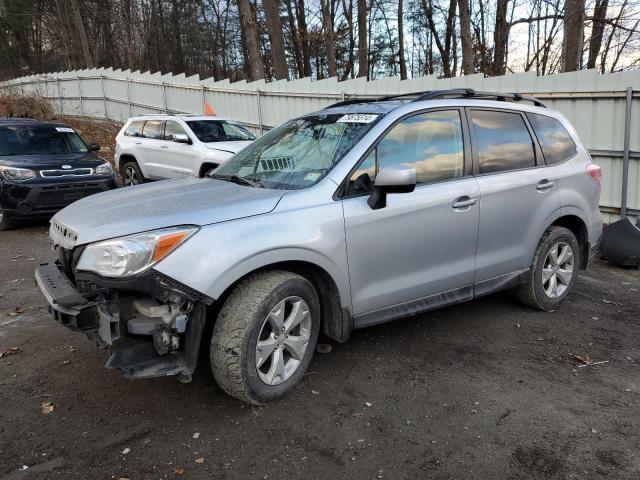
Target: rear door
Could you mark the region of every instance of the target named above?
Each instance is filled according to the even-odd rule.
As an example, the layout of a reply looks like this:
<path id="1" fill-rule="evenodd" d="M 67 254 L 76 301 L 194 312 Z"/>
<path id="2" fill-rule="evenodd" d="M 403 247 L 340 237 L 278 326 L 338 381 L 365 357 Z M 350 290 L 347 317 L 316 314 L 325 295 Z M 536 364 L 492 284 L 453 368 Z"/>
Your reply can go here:
<path id="1" fill-rule="evenodd" d="M 530 266 L 534 251 L 540 239 L 541 230 L 550 217 L 561 205 L 558 189 L 558 176 L 553 166 L 547 166 L 525 115 L 517 111 L 509 110 L 470 108 L 468 112 L 474 150 L 474 168 L 480 191 L 480 219 L 477 254 L 476 293 L 481 294 L 505 282 Z"/>
<path id="2" fill-rule="evenodd" d="M 353 310 L 358 327 L 394 317 L 394 312 L 404 315 L 429 306 L 433 302 L 461 300 L 464 293 L 470 298 L 475 272 L 475 254 L 478 225 L 478 188 L 476 180 L 471 174 L 470 145 L 463 123 L 464 110 L 446 109 L 414 114 L 400 121 L 386 133 L 350 176 L 343 204 Z M 373 211 L 367 203 L 377 172 L 386 167 L 398 164 L 415 167 L 418 184 L 412 193 L 388 194 L 386 207 Z M 432 297 L 446 292 L 444 296 Z"/>

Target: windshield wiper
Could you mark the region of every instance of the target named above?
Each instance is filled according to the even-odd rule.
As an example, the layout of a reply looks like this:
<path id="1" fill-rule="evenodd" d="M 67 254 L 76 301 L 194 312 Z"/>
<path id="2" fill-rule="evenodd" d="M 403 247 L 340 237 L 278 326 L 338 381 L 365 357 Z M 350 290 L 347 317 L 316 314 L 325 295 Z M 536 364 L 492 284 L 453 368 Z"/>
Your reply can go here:
<path id="1" fill-rule="evenodd" d="M 229 181 L 234 183 L 248 185 L 257 188 L 261 188 L 264 186 L 260 182 L 256 182 L 237 175 L 218 175 L 214 174 L 208 175 L 210 179 L 211 178 L 219 179 L 225 181 Z"/>

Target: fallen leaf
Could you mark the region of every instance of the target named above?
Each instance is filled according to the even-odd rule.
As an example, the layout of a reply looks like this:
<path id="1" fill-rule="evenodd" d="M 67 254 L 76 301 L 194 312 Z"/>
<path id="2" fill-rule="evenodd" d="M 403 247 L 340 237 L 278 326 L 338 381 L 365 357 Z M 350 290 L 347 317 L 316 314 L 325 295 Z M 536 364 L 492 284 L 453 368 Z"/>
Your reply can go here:
<path id="1" fill-rule="evenodd" d="M 184 474 L 184 468 L 181 467 L 177 467 L 174 472 L 176 476 L 177 475 L 180 476 Z"/>
<path id="2" fill-rule="evenodd" d="M 151 438 L 147 437 L 145 437 L 142 441 L 142 443 L 146 445 L 147 444 L 148 444 L 152 442 Z"/>
<path id="3" fill-rule="evenodd" d="M 368 407 L 372 407 L 372 403 L 367 401 L 368 402 L 364 402 L 365 406 Z"/>
<path id="4" fill-rule="evenodd" d="M 0 358 L 22 352 L 22 349 L 19 347 L 14 347 L 11 347 L 7 350 L 3 352 L 0 352 Z"/>
<path id="5" fill-rule="evenodd" d="M 311 393 L 314 395 L 318 395 L 321 393 L 315 390 L 311 390 Z"/>
<path id="6" fill-rule="evenodd" d="M 200 457 L 195 459 L 195 463 L 199 464 L 203 464 L 204 462 L 204 458 L 202 457 Z"/>
<path id="7" fill-rule="evenodd" d="M 41 406 L 41 412 L 44 414 L 49 414 L 53 412 L 54 408 L 53 404 L 50 402 L 43 402 Z"/>
<path id="8" fill-rule="evenodd" d="M 194 439 L 198 439 L 200 435 L 200 434 L 201 433 L 197 432 L 193 434 L 192 438 Z"/>
<path id="9" fill-rule="evenodd" d="M 129 453 L 130 453 L 131 449 L 128 447 L 127 447 L 123 449 L 122 454 L 125 455 Z"/>
<path id="10" fill-rule="evenodd" d="M 21 306 L 17 306 L 8 312 L 8 315 L 13 317 L 21 314 L 24 312 L 24 308 Z"/>

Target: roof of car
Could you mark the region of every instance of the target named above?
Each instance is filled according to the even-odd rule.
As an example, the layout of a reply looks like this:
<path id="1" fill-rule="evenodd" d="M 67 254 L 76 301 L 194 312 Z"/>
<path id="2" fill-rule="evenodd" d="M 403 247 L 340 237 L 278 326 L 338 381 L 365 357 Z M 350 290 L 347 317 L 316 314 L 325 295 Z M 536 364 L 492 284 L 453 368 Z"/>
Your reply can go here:
<path id="1" fill-rule="evenodd" d="M 184 121 L 197 120 L 213 120 L 236 121 L 227 117 L 216 115 L 206 115 L 184 114 L 148 114 L 146 115 L 141 115 L 132 117 L 128 120 L 151 120 L 155 119 L 160 120 L 173 118 L 174 119 L 180 119 Z"/>
<path id="2" fill-rule="evenodd" d="M 38 125 L 44 126 L 61 127 L 68 127 L 70 126 L 62 122 L 42 121 L 28 118 L 10 117 L 0 117 L 0 125 L 4 126 L 27 125 L 33 124 Z"/>

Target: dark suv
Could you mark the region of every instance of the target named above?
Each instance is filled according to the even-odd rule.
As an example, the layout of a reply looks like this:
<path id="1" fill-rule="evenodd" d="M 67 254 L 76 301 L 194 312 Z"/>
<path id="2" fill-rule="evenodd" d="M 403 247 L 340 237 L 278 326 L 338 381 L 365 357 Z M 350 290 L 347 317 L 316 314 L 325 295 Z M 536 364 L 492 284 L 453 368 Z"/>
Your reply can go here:
<path id="1" fill-rule="evenodd" d="M 17 218 L 47 218 L 62 208 L 79 199 L 95 193 L 113 189 L 117 186 L 111 165 L 93 153 L 101 148 L 96 144 L 87 145 L 74 129 L 63 123 L 49 123 L 28 119 L 0 118 L 0 230 L 5 230 L 11 227 Z"/>

